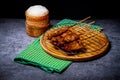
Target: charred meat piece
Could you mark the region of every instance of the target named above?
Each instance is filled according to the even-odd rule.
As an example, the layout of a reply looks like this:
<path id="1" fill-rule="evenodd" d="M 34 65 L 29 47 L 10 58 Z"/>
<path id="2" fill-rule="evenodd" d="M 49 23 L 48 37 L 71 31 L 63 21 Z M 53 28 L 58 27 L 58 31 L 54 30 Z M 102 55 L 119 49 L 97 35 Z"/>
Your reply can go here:
<path id="1" fill-rule="evenodd" d="M 57 29 L 59 30 L 53 31 L 53 35 L 52 33 L 50 40 L 53 45 L 63 50 L 68 52 L 73 51 L 79 51 L 83 49 L 84 47 L 82 44 L 80 37 L 81 36 L 80 32 L 79 34 L 75 32 L 77 30 L 73 29 L 76 27 L 68 27 L 70 28 L 66 27 L 61 28 Z"/>
<path id="2" fill-rule="evenodd" d="M 70 28 L 68 27 L 64 27 L 60 28 L 54 30 L 56 31 L 51 31 L 53 32 L 49 34 L 48 37 L 50 40 L 53 36 L 54 37 L 58 36 L 65 32 Z"/>
<path id="3" fill-rule="evenodd" d="M 51 40 L 52 44 L 53 44 L 58 47 L 59 47 L 65 44 L 64 39 L 63 41 L 64 38 L 60 36 L 56 36 L 58 37 L 52 37 Z"/>
<path id="4" fill-rule="evenodd" d="M 70 42 L 75 40 L 79 38 L 79 35 L 76 34 L 71 32 L 72 31 L 67 31 L 60 36 L 64 37 L 64 41 L 66 42 Z"/>
<path id="5" fill-rule="evenodd" d="M 67 31 L 62 34 L 58 36 L 54 37 L 51 38 L 51 42 L 55 45 L 59 47 L 65 44 L 73 41 L 79 38 L 79 36 L 75 34 L 70 31 Z"/>
<path id="6" fill-rule="evenodd" d="M 70 52 L 71 51 L 76 51 L 84 48 L 81 41 L 80 40 L 76 40 L 74 41 L 69 43 L 62 47 L 61 48 L 66 51 Z"/>

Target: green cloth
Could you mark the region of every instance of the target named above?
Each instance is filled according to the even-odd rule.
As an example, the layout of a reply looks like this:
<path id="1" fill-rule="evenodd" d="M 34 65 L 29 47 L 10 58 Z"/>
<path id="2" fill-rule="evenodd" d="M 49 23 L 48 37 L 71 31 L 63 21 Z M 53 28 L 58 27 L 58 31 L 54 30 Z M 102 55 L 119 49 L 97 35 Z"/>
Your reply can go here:
<path id="1" fill-rule="evenodd" d="M 55 58 L 47 54 L 42 48 L 40 44 L 40 39 L 39 38 L 36 40 L 31 44 L 23 51 L 14 59 L 15 61 L 20 63 L 25 64 L 33 65 L 39 67 L 44 70 L 48 72 L 52 72 L 57 71 L 55 72 L 60 72 L 64 69 L 68 67 L 71 63 L 71 61 L 66 61 Z"/>
<path id="2" fill-rule="evenodd" d="M 68 67 L 69 67 L 69 66 L 72 62 L 73 61 L 69 61 L 58 59 L 56 58 L 51 56 L 45 52 L 42 48 L 40 44 L 40 38 L 37 39 L 29 45 L 27 46 L 25 50 L 24 50 L 19 54 L 15 57 L 14 61 L 22 64 L 28 65 L 32 65 L 38 67 L 47 72 L 56 72 L 60 73 Z M 58 27 L 67 26 L 71 26 L 76 24 L 76 21 L 68 19 L 64 19 L 52 27 Z M 100 30 L 101 30 L 101 27 L 94 25 L 89 26 L 93 29 Z M 86 23 L 80 23 L 76 25 L 82 25 Z"/>

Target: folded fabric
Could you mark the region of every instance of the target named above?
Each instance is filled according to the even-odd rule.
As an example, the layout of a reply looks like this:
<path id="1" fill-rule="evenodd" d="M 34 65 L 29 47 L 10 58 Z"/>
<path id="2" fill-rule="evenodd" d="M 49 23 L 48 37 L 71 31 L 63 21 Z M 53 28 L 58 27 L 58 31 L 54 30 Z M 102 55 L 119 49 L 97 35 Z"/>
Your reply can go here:
<path id="1" fill-rule="evenodd" d="M 36 40 L 31 44 L 23 51 L 14 59 L 15 61 L 23 64 L 33 65 L 39 67 L 44 70 L 48 72 L 60 72 L 66 68 L 71 64 L 71 61 L 66 61 L 55 58 L 47 54 L 42 48 L 40 44 L 40 39 L 39 38 Z"/>
<path id="2" fill-rule="evenodd" d="M 40 37 L 37 39 L 29 45 L 28 45 L 26 49 L 24 50 L 19 54 L 15 57 L 14 61 L 22 64 L 28 65 L 32 65 L 38 67 L 47 72 L 56 72 L 60 73 L 68 67 L 69 67 L 69 65 L 73 62 L 71 61 L 70 61 L 58 59 L 54 57 L 53 57 L 45 52 L 42 48 L 40 44 Z M 77 24 L 75 23 L 77 22 L 69 19 L 64 19 L 52 27 L 56 27 L 71 26 Z M 92 29 L 96 30 L 100 30 L 103 29 L 99 26 L 93 25 L 88 26 Z M 80 26 L 86 24 L 84 23 L 80 23 L 76 25 Z"/>

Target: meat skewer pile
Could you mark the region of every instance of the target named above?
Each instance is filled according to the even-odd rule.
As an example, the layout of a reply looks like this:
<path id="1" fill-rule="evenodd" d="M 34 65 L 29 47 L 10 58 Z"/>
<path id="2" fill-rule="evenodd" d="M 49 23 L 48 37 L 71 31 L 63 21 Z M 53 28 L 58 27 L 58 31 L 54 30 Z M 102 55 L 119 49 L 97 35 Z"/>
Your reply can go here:
<path id="1" fill-rule="evenodd" d="M 64 27 L 62 28 L 67 30 L 64 32 L 61 30 L 57 32 L 60 32 L 62 34 L 56 34 L 58 35 L 51 38 L 51 43 L 56 46 L 64 50 L 70 52 L 68 51 L 73 51 L 81 49 L 83 47 L 81 41 L 79 39 L 80 33 L 79 35 L 74 33 L 71 31 L 69 30 L 73 27 L 66 27 L 68 28 Z"/>
<path id="2" fill-rule="evenodd" d="M 54 28 L 52 28 L 43 34 L 43 35 L 40 40 L 40 43 L 42 47 L 46 52 L 54 57 L 61 59 L 75 61 L 84 61 L 94 59 L 100 56 L 104 53 L 105 53 L 107 49 L 109 46 L 109 41 L 107 37 L 104 33 L 101 32 L 102 28 L 96 25 L 89 25 L 94 23 L 94 21 L 85 23 L 81 23 L 81 20 L 80 22 L 72 23 L 71 20 L 69 21 L 70 20 L 66 21 L 66 20 L 64 21 L 59 23 L 54 26 Z M 82 22 L 85 20 L 87 19 L 83 19 Z M 68 25 L 69 24 L 71 25 Z"/>
<path id="3" fill-rule="evenodd" d="M 83 44 L 82 45 L 82 41 L 80 37 L 82 37 L 80 36 L 86 33 L 84 32 L 91 30 L 88 28 L 83 28 L 85 29 L 80 28 L 83 30 L 83 32 L 79 32 L 80 29 L 79 30 L 80 27 L 74 25 L 74 26 L 67 27 L 63 27 L 58 29 L 55 29 L 57 30 L 52 33 L 53 34 L 48 35 L 50 36 L 48 37 L 51 42 L 54 46 L 63 50 L 67 52 L 74 52 L 75 51 L 84 52 L 85 48 Z M 91 17 L 88 17 L 84 19 L 79 22 L 82 22 L 90 18 Z M 87 26 L 95 22 L 91 22 L 86 25 L 84 26 Z M 77 23 L 79 23 L 78 21 Z"/>

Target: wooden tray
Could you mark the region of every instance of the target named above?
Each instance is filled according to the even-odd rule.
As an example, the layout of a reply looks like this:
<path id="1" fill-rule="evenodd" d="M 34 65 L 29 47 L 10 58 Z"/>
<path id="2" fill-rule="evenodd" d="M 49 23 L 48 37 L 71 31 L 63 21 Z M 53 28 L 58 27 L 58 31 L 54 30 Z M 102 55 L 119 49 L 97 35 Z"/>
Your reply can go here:
<path id="1" fill-rule="evenodd" d="M 107 49 L 109 45 L 109 42 L 106 36 L 104 36 L 106 35 L 100 32 L 91 30 L 86 32 L 85 34 L 81 36 L 81 39 L 86 48 L 86 52 L 82 53 L 79 53 L 71 55 L 66 54 L 66 52 L 64 52 L 64 51 L 60 49 L 56 49 L 54 45 L 50 43 L 50 40 L 48 38 L 49 33 L 53 32 L 54 31 L 56 30 L 54 29 L 52 29 L 46 32 L 46 33 L 42 35 L 40 42 L 41 45 L 44 50 L 49 54 L 57 58 L 66 60 L 77 61 L 85 61 L 93 59 L 100 56 L 105 53 L 105 52 Z"/>

